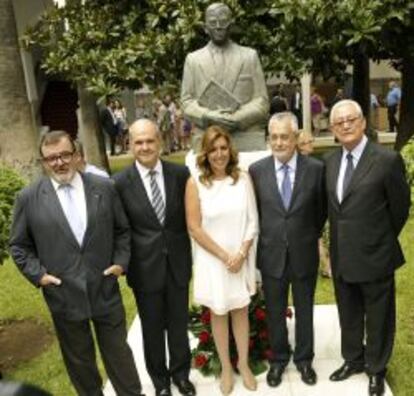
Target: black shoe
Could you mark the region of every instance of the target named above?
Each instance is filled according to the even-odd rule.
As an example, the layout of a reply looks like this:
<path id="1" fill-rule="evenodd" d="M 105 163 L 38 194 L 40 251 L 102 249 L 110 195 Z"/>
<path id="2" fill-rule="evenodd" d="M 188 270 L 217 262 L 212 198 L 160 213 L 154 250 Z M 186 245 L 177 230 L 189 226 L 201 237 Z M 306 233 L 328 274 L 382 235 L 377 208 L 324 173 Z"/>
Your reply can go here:
<path id="1" fill-rule="evenodd" d="M 156 390 L 156 396 L 172 396 L 172 394 L 170 388 L 171 387 L 165 387 Z"/>
<path id="2" fill-rule="evenodd" d="M 187 379 L 182 379 L 177 381 L 173 380 L 173 382 L 178 389 L 181 394 L 185 396 L 195 396 L 196 394 L 196 390 L 192 382 Z"/>
<path id="3" fill-rule="evenodd" d="M 380 396 L 384 395 L 385 390 L 384 381 L 384 377 L 381 375 L 370 375 L 369 378 L 369 386 L 368 390 L 369 396 Z"/>
<path id="4" fill-rule="evenodd" d="M 306 384 L 309 385 L 315 385 L 317 381 L 317 377 L 316 373 L 310 364 L 305 364 L 307 365 L 298 366 L 297 369 L 300 372 L 302 381 Z"/>
<path id="5" fill-rule="evenodd" d="M 284 366 L 279 364 L 276 364 L 271 366 L 267 374 L 266 378 L 267 384 L 271 387 L 276 387 L 281 383 L 282 379 L 282 375 L 284 371 L 285 367 Z"/>
<path id="6" fill-rule="evenodd" d="M 357 365 L 353 365 L 347 362 L 345 362 L 340 368 L 333 372 L 329 378 L 332 381 L 341 381 L 345 380 L 351 376 L 355 374 L 357 374 L 363 372 L 364 370 L 363 366 Z"/>

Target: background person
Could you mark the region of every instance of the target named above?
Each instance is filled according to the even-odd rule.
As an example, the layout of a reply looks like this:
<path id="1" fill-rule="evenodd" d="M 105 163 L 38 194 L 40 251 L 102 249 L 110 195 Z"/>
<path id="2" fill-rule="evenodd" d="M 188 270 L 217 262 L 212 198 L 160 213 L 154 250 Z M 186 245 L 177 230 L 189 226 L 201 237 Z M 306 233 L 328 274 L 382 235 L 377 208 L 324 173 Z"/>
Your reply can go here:
<path id="1" fill-rule="evenodd" d="M 400 233 L 408 217 L 410 204 L 410 189 L 406 180 L 404 164 L 400 154 L 369 141 L 365 135 L 366 123 L 359 104 L 352 100 L 344 100 L 337 103 L 331 111 L 330 119 L 332 131 L 342 146 L 326 158 L 326 174 L 330 230 L 330 252 L 335 291 L 341 329 L 341 348 L 344 364 L 329 377 L 333 381 L 342 381 L 354 374 L 365 371 L 369 377 L 368 395 L 379 396 L 384 394 L 384 380 L 387 364 L 392 354 L 395 332 L 395 286 L 394 271 L 404 263 L 404 257 L 398 239 Z"/>
<path id="2" fill-rule="evenodd" d="M 110 151 L 110 156 L 116 155 L 116 142 L 118 134 L 117 120 L 114 113 L 115 107 L 115 103 L 113 97 L 106 97 L 106 107 L 101 111 L 100 116 L 101 125 L 104 131 L 107 136 L 107 141 L 109 141 Z"/>
<path id="3" fill-rule="evenodd" d="M 19 270 L 34 285 L 41 288 L 50 311 L 66 368 L 73 385 L 80 396 L 102 396 L 102 380 L 97 367 L 94 341 L 91 325 L 93 325 L 104 365 L 109 378 L 117 394 L 121 396 L 141 396 L 141 386 L 134 363 L 132 353 L 126 341 L 127 337 L 125 315 L 118 284 L 117 278 L 127 271 L 130 254 L 130 237 L 128 223 L 120 201 L 113 185 L 109 180 L 89 174 L 79 174 L 78 169 L 78 154 L 71 136 L 64 131 L 52 131 L 41 138 L 39 149 L 45 175 L 21 191 L 16 200 L 10 239 L 10 253 Z"/>
<path id="4" fill-rule="evenodd" d="M 76 150 L 78 154 L 78 170 L 81 172 L 87 173 L 91 173 L 102 177 L 109 178 L 109 174 L 106 171 L 91 164 L 86 161 L 83 145 L 79 140 L 75 140 L 74 142 Z"/>
<path id="5" fill-rule="evenodd" d="M 132 253 L 127 280 L 135 296 L 142 325 L 145 360 L 147 370 L 155 387 L 157 396 L 171 396 L 170 384 L 172 380 L 182 395 L 194 396 L 196 392 L 194 386 L 189 380 L 191 357 L 188 335 L 189 284 L 192 264 L 190 241 L 188 236 L 185 217 L 184 198 L 185 188 L 189 173 L 188 169 L 184 166 L 160 160 L 161 136 L 156 123 L 147 119 L 139 119 L 130 126 L 130 148 L 135 160 L 132 165 L 114 176 L 116 187 L 119 193 L 132 228 Z M 168 345 L 169 363 L 167 365 L 166 343 Z"/>
<path id="6" fill-rule="evenodd" d="M 257 235 L 257 212 L 254 194 L 249 176 L 239 171 L 237 154 L 232 145 L 229 135 L 219 126 L 211 126 L 205 131 L 201 145 L 201 149 L 197 157 L 197 165 L 200 173 L 188 180 L 186 192 L 186 208 L 188 229 L 194 241 L 194 261 L 195 265 L 194 286 L 194 302 L 209 307 L 211 314 L 211 323 L 214 340 L 222 368 L 220 390 L 226 396 L 232 391 L 234 382 L 229 350 L 229 322 L 230 318 L 238 353 L 238 367 L 245 387 L 250 390 L 256 390 L 257 384 L 248 364 L 249 333 L 248 310 L 251 295 L 255 294 L 255 247 L 254 242 Z"/>
<path id="7" fill-rule="evenodd" d="M 271 349 L 274 356 L 270 359 L 270 367 L 266 378 L 269 386 L 276 387 L 281 383 L 284 370 L 290 359 L 292 352 L 289 344 L 286 318 L 289 290 L 291 286 L 296 319 L 295 332 L 295 346 L 292 359 L 301 375 L 302 382 L 313 386 L 317 381 L 317 376 L 312 366 L 314 355 L 314 342 L 313 321 L 314 297 L 319 261 L 318 242 L 326 217 L 326 206 L 324 176 L 324 167 L 322 162 L 311 157 L 298 154 L 296 150 L 298 124 L 293 112 L 276 113 L 269 121 L 269 139 L 272 155 L 258 161 L 250 166 L 249 171 L 251 175 L 256 195 L 259 214 L 259 235 L 257 265 L 261 272 L 267 313 Z"/>
<path id="8" fill-rule="evenodd" d="M 396 82 L 394 81 L 390 81 L 389 86 L 389 90 L 386 97 L 386 101 L 388 113 L 389 132 L 397 132 L 399 124 L 397 117 L 398 108 L 401 100 L 401 91 Z"/>

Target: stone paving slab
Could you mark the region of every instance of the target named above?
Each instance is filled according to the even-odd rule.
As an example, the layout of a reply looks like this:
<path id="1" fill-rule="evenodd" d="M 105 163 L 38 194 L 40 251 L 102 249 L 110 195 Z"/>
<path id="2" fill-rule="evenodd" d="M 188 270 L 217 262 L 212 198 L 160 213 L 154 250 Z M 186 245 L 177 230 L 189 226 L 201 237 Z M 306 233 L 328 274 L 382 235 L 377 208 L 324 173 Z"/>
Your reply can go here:
<path id="1" fill-rule="evenodd" d="M 318 383 L 314 386 L 308 386 L 301 381 L 300 375 L 291 362 L 287 368 L 283 376 L 282 384 L 276 388 L 271 388 L 266 385 L 265 373 L 257 377 L 259 386 L 256 392 L 247 391 L 243 386 L 240 377 L 236 375 L 236 381 L 232 396 L 269 396 L 273 395 L 282 396 L 364 396 L 368 395 L 368 377 L 364 374 L 355 375 L 343 382 L 329 382 L 329 375 L 343 363 L 340 353 L 340 332 L 336 305 L 316 305 L 315 310 L 314 320 L 315 328 L 315 354 L 314 367 L 318 376 Z M 131 346 L 146 396 L 153 396 L 155 392 L 145 368 L 142 346 L 141 326 L 138 316 L 134 321 L 129 332 L 128 341 Z M 220 396 L 219 383 L 214 377 L 203 377 L 197 370 L 192 370 L 190 376 L 196 387 L 198 396 Z M 104 388 L 104 396 L 116 396 L 109 381 Z M 292 344 L 294 344 L 293 331 L 295 322 L 293 317 L 288 324 Z M 392 396 L 391 390 L 387 384 L 385 396 Z M 174 396 L 179 396 L 178 390 L 172 385 L 172 392 Z M 192 343 L 197 342 L 193 338 Z"/>

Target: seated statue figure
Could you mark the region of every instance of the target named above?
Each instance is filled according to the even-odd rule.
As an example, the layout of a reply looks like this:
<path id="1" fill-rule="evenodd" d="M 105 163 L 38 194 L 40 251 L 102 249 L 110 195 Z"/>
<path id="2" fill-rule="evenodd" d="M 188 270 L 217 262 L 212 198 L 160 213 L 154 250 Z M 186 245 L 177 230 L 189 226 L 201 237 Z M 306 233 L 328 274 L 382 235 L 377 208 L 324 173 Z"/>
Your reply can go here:
<path id="1" fill-rule="evenodd" d="M 254 49 L 236 44 L 230 38 L 230 29 L 233 22 L 233 16 L 229 7 L 222 3 L 213 3 L 206 9 L 205 18 L 205 30 L 211 39 L 206 46 L 187 55 L 184 67 L 181 92 L 181 102 L 185 116 L 191 120 L 195 126 L 192 145 L 194 150 L 198 151 L 200 139 L 205 129 L 211 125 L 221 126 L 230 132 L 239 151 L 253 151 L 265 149 L 264 130 L 269 108 L 269 104 L 263 71 L 257 53 Z"/>

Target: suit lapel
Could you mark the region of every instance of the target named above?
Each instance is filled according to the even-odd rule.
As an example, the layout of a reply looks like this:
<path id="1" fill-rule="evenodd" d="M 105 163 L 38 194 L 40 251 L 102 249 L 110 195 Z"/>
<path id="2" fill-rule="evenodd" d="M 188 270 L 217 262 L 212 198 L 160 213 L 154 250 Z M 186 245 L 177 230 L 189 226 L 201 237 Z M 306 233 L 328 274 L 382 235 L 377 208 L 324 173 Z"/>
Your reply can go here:
<path id="1" fill-rule="evenodd" d="M 347 189 L 344 193 L 343 198 L 341 204 L 343 204 L 346 200 L 352 193 L 370 169 L 374 161 L 375 156 L 372 149 L 372 145 L 368 141 L 364 150 L 358 162 L 358 164 L 354 172 L 351 180 L 349 185 Z"/>
<path id="2" fill-rule="evenodd" d="M 225 72 L 224 70 L 226 76 L 225 81 L 225 85 L 227 89 L 231 92 L 233 92 L 235 88 L 237 82 L 239 78 L 240 71 L 242 67 L 242 61 L 239 47 L 231 41 L 229 50 L 228 48 L 228 53 L 225 59 L 226 59 Z"/>
<path id="3" fill-rule="evenodd" d="M 210 51 L 207 44 L 201 51 L 200 56 L 198 61 L 198 65 L 201 70 L 203 75 L 204 75 L 205 81 L 206 86 L 214 76 L 215 69 L 214 66 L 214 61 Z"/>
<path id="4" fill-rule="evenodd" d="M 266 180 L 267 187 L 269 191 L 270 196 L 274 197 L 276 206 L 278 209 L 284 212 L 286 211 L 284 207 L 282 199 L 279 190 L 278 185 L 275 168 L 275 164 L 273 156 L 270 156 L 266 162 L 264 172 L 265 170 L 265 175 L 264 180 Z"/>
<path id="5" fill-rule="evenodd" d="M 297 197 L 299 193 L 300 186 L 302 185 L 303 174 L 304 174 L 306 169 L 304 164 L 305 160 L 303 156 L 298 153 L 297 158 L 297 163 L 296 167 L 295 178 L 292 194 L 291 201 L 289 206 L 289 210 L 292 210 L 294 204 Z"/>
<path id="6" fill-rule="evenodd" d="M 340 167 L 342 155 L 342 149 L 338 149 L 333 155 L 329 161 L 331 166 L 328 166 L 326 171 L 327 175 L 326 182 L 327 180 L 327 187 L 328 193 L 330 197 L 330 200 L 334 206 L 338 209 L 339 207 L 339 203 L 337 195 L 337 182 L 339 174 Z"/>
<path id="7" fill-rule="evenodd" d="M 84 185 L 85 198 L 86 202 L 87 220 L 87 226 L 83 240 L 82 246 L 86 246 L 91 236 L 96 225 L 96 221 L 98 213 L 100 206 L 101 195 L 100 191 L 93 186 L 90 182 L 86 175 L 81 174 Z"/>
<path id="8" fill-rule="evenodd" d="M 176 179 L 171 171 L 171 170 L 167 162 L 162 161 L 164 185 L 165 189 L 166 201 L 166 206 L 165 223 L 167 223 L 170 214 L 172 213 L 173 197 L 175 197 L 176 183 Z"/>
<path id="9" fill-rule="evenodd" d="M 50 213 L 50 218 L 55 220 L 58 224 L 68 241 L 74 245 L 79 248 L 79 245 L 76 239 L 66 218 L 66 216 L 62 208 L 56 192 L 49 178 L 44 178 L 42 190 L 42 194 L 43 194 L 46 206 Z"/>

